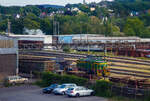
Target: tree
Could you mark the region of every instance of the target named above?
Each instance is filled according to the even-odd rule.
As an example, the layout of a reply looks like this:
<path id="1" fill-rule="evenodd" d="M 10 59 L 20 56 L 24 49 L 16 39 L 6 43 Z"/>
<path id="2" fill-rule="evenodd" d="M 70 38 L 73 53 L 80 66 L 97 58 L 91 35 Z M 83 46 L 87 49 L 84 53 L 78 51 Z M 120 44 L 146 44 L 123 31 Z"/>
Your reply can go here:
<path id="1" fill-rule="evenodd" d="M 144 30 L 144 25 L 142 21 L 137 18 L 128 18 L 125 25 L 123 30 L 124 32 L 127 36 L 140 36 L 142 33 L 143 28 Z"/>
<path id="2" fill-rule="evenodd" d="M 69 46 L 65 46 L 64 48 L 63 46 L 63 51 L 66 52 L 70 52 L 70 47 Z"/>
<path id="3" fill-rule="evenodd" d="M 39 29 L 40 28 L 40 24 L 39 19 L 37 16 L 32 13 L 30 13 L 25 17 L 23 23 L 24 21 L 24 27 L 30 29 Z"/>
<path id="4" fill-rule="evenodd" d="M 45 18 L 41 20 L 40 27 L 41 30 L 48 35 L 52 35 L 53 31 L 53 27 L 52 29 L 53 25 L 52 27 L 52 21 L 49 20 L 51 19 Z"/>
<path id="5" fill-rule="evenodd" d="M 24 6 L 26 7 L 22 7 L 19 12 L 21 12 L 19 13 L 25 16 L 29 14 L 27 13 L 32 13 L 37 16 L 39 16 L 41 11 L 38 7 L 34 6 Z"/>
<path id="6" fill-rule="evenodd" d="M 0 22 L 0 30 L 1 32 L 6 31 L 7 27 L 7 20 L 4 20 Z"/>
<path id="7" fill-rule="evenodd" d="M 147 14 L 142 15 L 138 18 L 141 18 L 139 19 L 143 21 L 145 26 L 150 26 L 150 14 L 149 13 Z"/>
<path id="8" fill-rule="evenodd" d="M 25 28 L 32 29 L 39 29 L 40 27 L 40 23 L 30 19 L 26 18 L 24 20 L 24 24 Z"/>
<path id="9" fill-rule="evenodd" d="M 79 8 L 80 10 L 86 13 L 90 12 L 90 8 L 88 6 L 84 5 L 80 5 Z"/>
<path id="10" fill-rule="evenodd" d="M 23 34 L 23 30 L 24 26 L 23 23 L 23 19 L 21 18 L 19 19 L 12 19 L 11 22 L 11 32 L 17 34 Z"/>
<path id="11" fill-rule="evenodd" d="M 148 34 L 148 30 L 144 27 L 144 23 L 138 18 L 128 18 L 124 27 L 124 30 L 123 30 L 126 35 L 129 36 L 134 36 L 145 37 L 146 33 Z"/>
<path id="12" fill-rule="evenodd" d="M 112 26 L 112 34 L 113 32 L 112 36 L 125 36 L 123 35 L 125 34 L 120 32 L 120 28 L 117 26 Z"/>

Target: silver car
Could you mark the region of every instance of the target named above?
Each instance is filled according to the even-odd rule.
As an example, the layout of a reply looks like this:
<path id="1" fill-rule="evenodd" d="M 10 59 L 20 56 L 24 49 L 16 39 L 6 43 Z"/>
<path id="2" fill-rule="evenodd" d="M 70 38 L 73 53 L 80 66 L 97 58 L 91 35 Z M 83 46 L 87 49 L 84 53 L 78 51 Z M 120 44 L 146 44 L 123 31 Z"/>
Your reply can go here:
<path id="1" fill-rule="evenodd" d="M 63 84 L 59 87 L 54 89 L 53 92 L 54 94 L 58 94 L 65 95 L 65 92 L 70 88 L 76 87 L 78 85 L 70 83 L 69 83 L 67 84 Z"/>
<path id="2" fill-rule="evenodd" d="M 82 96 L 87 96 L 94 95 L 94 90 L 86 88 L 81 86 L 77 86 L 77 87 L 70 88 L 66 91 L 66 95 L 70 96 L 69 97 L 73 96 L 77 97 Z"/>

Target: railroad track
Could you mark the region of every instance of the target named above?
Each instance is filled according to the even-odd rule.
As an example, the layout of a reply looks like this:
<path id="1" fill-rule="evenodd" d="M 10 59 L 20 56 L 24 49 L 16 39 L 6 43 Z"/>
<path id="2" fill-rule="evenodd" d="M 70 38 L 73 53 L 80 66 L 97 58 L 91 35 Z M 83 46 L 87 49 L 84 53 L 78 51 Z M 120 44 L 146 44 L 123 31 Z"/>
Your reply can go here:
<path id="1" fill-rule="evenodd" d="M 134 66 L 122 65 L 113 64 L 109 66 L 114 66 L 122 68 L 123 67 L 128 68 L 131 69 L 129 68 L 142 70 L 146 70 L 150 71 L 150 67 L 148 68 L 146 68 Z"/>
<path id="2" fill-rule="evenodd" d="M 115 56 L 112 57 L 108 56 L 108 58 L 113 58 L 118 59 L 129 60 L 141 62 L 149 62 L 150 64 L 150 60 L 145 60 L 133 58 L 123 57 L 113 57 Z"/>
<path id="3" fill-rule="evenodd" d="M 42 56 L 50 56 L 63 57 L 67 58 L 65 57 L 70 58 L 72 57 L 73 58 L 82 58 L 86 57 L 86 55 L 74 54 L 66 53 L 58 52 L 60 53 L 54 52 L 19 52 L 19 54 L 31 55 Z"/>
<path id="4" fill-rule="evenodd" d="M 111 71 L 115 71 L 124 72 L 136 74 L 149 75 L 150 77 L 150 71 L 149 73 L 147 72 L 138 71 L 128 70 L 124 70 L 120 69 L 110 68 Z"/>
<path id="5" fill-rule="evenodd" d="M 115 74 L 119 75 L 130 76 L 143 78 L 148 78 L 149 80 L 150 76 L 150 75 L 137 74 L 133 73 L 126 72 L 122 71 L 111 71 L 112 75 L 114 74 L 117 75 Z"/>
<path id="6" fill-rule="evenodd" d="M 126 60 L 127 61 L 121 60 L 114 60 L 116 59 L 111 60 L 107 59 L 109 63 L 110 62 L 115 62 L 113 63 L 117 62 L 122 63 L 132 64 L 145 65 L 150 66 L 150 63 L 144 62 L 146 63 L 142 62 L 144 63 L 140 62 L 136 61 L 138 62 L 129 60 L 128 61 Z"/>

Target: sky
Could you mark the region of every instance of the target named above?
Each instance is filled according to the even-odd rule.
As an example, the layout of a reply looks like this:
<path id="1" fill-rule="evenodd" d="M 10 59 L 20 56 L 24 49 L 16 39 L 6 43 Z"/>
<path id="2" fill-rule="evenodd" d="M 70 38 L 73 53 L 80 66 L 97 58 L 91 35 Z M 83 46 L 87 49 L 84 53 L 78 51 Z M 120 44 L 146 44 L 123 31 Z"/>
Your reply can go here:
<path id="1" fill-rule="evenodd" d="M 69 3 L 71 4 L 78 3 L 83 3 L 83 0 L 0 0 L 0 5 L 7 6 L 15 6 L 13 5 L 18 6 L 32 5 L 37 4 L 50 4 L 61 5 L 65 5 Z M 92 2 L 99 2 L 102 0 L 86 0 L 87 3 Z"/>

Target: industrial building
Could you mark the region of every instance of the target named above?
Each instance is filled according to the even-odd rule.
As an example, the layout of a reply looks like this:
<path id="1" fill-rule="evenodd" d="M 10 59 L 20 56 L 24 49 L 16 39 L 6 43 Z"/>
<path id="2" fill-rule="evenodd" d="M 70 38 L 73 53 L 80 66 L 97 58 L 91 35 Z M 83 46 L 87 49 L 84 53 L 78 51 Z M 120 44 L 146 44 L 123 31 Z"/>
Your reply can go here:
<path id="1" fill-rule="evenodd" d="M 85 36 L 83 37 L 77 36 L 72 39 L 74 43 L 82 42 L 97 43 L 111 43 L 122 42 L 120 43 L 125 42 L 140 42 L 140 38 L 138 37 L 106 37 L 92 36 Z"/>
<path id="2" fill-rule="evenodd" d="M 148 56 L 150 55 L 149 48 L 150 50 L 150 39 L 145 39 L 137 37 L 106 37 L 100 34 L 82 34 L 64 35 L 25 35 L 16 35 L 10 34 L 9 36 L 13 37 L 18 39 L 18 45 L 19 49 L 25 50 L 28 49 L 35 50 L 33 49 L 40 50 L 44 50 L 59 49 L 61 50 L 64 46 L 68 46 L 73 49 L 75 49 L 81 51 L 88 51 L 86 50 L 95 51 L 104 51 L 104 47 L 108 48 L 107 49 L 107 51 L 111 51 L 118 55 L 135 56 L 135 57 Z"/>
<path id="3" fill-rule="evenodd" d="M 78 40 L 82 40 L 83 42 L 83 40 L 88 38 L 89 36 L 89 38 L 93 37 L 91 38 L 96 37 L 105 37 L 103 35 L 99 34 L 74 34 L 70 35 L 54 35 L 54 37 L 58 37 L 54 39 L 56 40 L 57 38 L 57 43 L 58 43 L 70 44 L 75 43 L 76 38 Z M 55 40 L 55 42 L 56 42 L 56 41 Z"/>
<path id="4" fill-rule="evenodd" d="M 52 36 L 50 35 L 17 35 L 11 34 L 8 36 L 15 38 L 17 38 L 18 42 L 19 49 L 40 49 L 38 50 L 45 49 L 50 49 L 53 48 L 49 45 L 46 44 L 52 44 Z"/>
<path id="5" fill-rule="evenodd" d="M 0 35 L 0 80 L 1 80 L 5 77 L 9 75 L 15 75 L 18 71 L 18 41 L 14 38 L 13 38 L 6 36 Z"/>
<path id="6" fill-rule="evenodd" d="M 150 57 L 150 39 L 145 38 L 147 39 L 136 37 L 105 37 L 99 34 L 100 35 L 94 34 L 78 34 L 74 35 L 60 35 L 56 36 L 57 41 L 54 41 L 57 43 L 53 44 L 60 47 L 68 46 L 73 49 L 75 49 L 79 51 L 104 51 L 104 49 L 108 51 L 114 52 L 117 55 L 131 56 L 136 57 Z"/>

